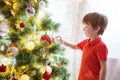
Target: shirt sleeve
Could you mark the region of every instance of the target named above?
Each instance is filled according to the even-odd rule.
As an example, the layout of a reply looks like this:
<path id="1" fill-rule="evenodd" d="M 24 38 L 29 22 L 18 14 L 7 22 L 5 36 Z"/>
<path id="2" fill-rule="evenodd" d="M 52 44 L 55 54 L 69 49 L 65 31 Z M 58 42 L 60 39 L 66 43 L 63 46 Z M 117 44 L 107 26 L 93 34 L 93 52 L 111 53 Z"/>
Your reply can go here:
<path id="1" fill-rule="evenodd" d="M 107 60 L 108 50 L 106 46 L 107 45 L 102 45 L 98 47 L 97 50 L 97 54 L 98 60 L 102 60 L 103 61 Z"/>
<path id="2" fill-rule="evenodd" d="M 81 41 L 81 42 L 77 44 L 77 46 L 79 49 L 83 50 L 84 47 L 87 42 L 87 40 L 85 40 Z"/>

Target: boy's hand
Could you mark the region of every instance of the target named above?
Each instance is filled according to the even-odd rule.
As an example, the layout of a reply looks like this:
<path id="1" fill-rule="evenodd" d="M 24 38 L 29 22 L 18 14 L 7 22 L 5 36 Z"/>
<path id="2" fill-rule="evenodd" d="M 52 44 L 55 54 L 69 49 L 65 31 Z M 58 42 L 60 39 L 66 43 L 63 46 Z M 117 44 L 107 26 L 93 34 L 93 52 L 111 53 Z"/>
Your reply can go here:
<path id="1" fill-rule="evenodd" d="M 56 36 L 55 39 L 57 43 L 61 43 L 62 45 L 63 41 L 61 36 Z"/>

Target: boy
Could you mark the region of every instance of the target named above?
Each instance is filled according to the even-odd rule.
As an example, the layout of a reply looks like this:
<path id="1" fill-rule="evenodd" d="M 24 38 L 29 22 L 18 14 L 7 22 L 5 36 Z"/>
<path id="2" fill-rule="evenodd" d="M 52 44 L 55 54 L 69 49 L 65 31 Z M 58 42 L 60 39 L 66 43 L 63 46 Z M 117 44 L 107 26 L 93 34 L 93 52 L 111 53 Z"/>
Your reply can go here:
<path id="1" fill-rule="evenodd" d="M 108 21 L 106 16 L 102 14 L 96 13 L 98 12 L 92 12 L 94 13 L 89 13 L 84 16 L 82 22 L 84 24 L 84 28 L 83 29 L 85 34 L 88 39 L 86 39 L 77 44 L 71 44 L 65 41 L 59 36 L 56 37 L 60 43 L 73 49 L 79 49 L 83 51 L 81 66 L 79 75 L 78 80 L 105 80 L 106 75 L 106 71 L 107 59 L 108 50 L 105 43 L 102 40 L 100 36 L 100 34 L 101 36 L 106 28 Z"/>

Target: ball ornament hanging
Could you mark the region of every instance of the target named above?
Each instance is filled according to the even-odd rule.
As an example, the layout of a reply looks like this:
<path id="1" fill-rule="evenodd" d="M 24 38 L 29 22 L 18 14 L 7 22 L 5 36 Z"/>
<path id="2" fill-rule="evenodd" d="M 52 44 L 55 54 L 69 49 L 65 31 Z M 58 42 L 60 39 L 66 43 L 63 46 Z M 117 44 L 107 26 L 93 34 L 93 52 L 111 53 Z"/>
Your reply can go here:
<path id="1" fill-rule="evenodd" d="M 55 42 L 59 44 L 64 42 L 62 42 L 62 37 L 60 36 L 56 36 L 55 38 Z"/>
<path id="2" fill-rule="evenodd" d="M 31 5 L 29 5 L 26 9 L 27 14 L 32 15 L 36 14 L 35 13 L 35 10 L 33 6 Z"/>
<path id="3" fill-rule="evenodd" d="M 52 68 L 49 66 L 45 66 L 45 70 L 50 73 L 52 72 Z"/>
<path id="4" fill-rule="evenodd" d="M 2 19 L 1 23 L 0 21 L 0 36 L 5 36 L 9 31 L 8 27 L 7 22 L 5 19 Z"/>
<path id="5" fill-rule="evenodd" d="M 46 5 L 44 1 L 42 0 L 39 2 L 39 4 L 41 8 L 45 8 Z"/>
<path id="6" fill-rule="evenodd" d="M 40 38 L 40 42 L 44 41 L 48 44 L 51 44 L 52 42 L 52 40 L 48 35 L 44 35 Z"/>
<path id="7" fill-rule="evenodd" d="M 45 80 L 49 80 L 51 76 L 51 73 L 47 72 L 46 70 L 45 73 L 43 75 L 43 79 Z"/>
<path id="8" fill-rule="evenodd" d="M 25 26 L 24 22 L 21 22 L 20 24 L 20 28 L 24 28 Z"/>
<path id="9" fill-rule="evenodd" d="M 7 49 L 6 52 L 7 50 L 6 54 L 7 52 L 7 56 L 12 57 L 14 57 L 18 55 L 19 53 L 19 47 L 15 45 L 11 44 Z"/>
<path id="10" fill-rule="evenodd" d="M 51 77 L 52 68 L 49 66 L 45 66 L 45 73 L 43 75 L 43 79 L 45 80 L 49 80 Z"/>
<path id="11" fill-rule="evenodd" d="M 0 67 L 0 72 L 6 72 L 7 68 L 8 67 L 2 64 Z"/>

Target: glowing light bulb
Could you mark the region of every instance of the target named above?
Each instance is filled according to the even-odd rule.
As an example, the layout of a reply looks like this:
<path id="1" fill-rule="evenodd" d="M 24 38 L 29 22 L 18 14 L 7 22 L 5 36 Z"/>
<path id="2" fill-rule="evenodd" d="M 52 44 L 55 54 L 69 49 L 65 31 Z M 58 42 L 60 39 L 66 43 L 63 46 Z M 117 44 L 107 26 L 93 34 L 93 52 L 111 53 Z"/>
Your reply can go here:
<path id="1" fill-rule="evenodd" d="M 33 50 L 35 46 L 35 44 L 31 41 L 26 44 L 26 48 L 29 50 Z"/>

